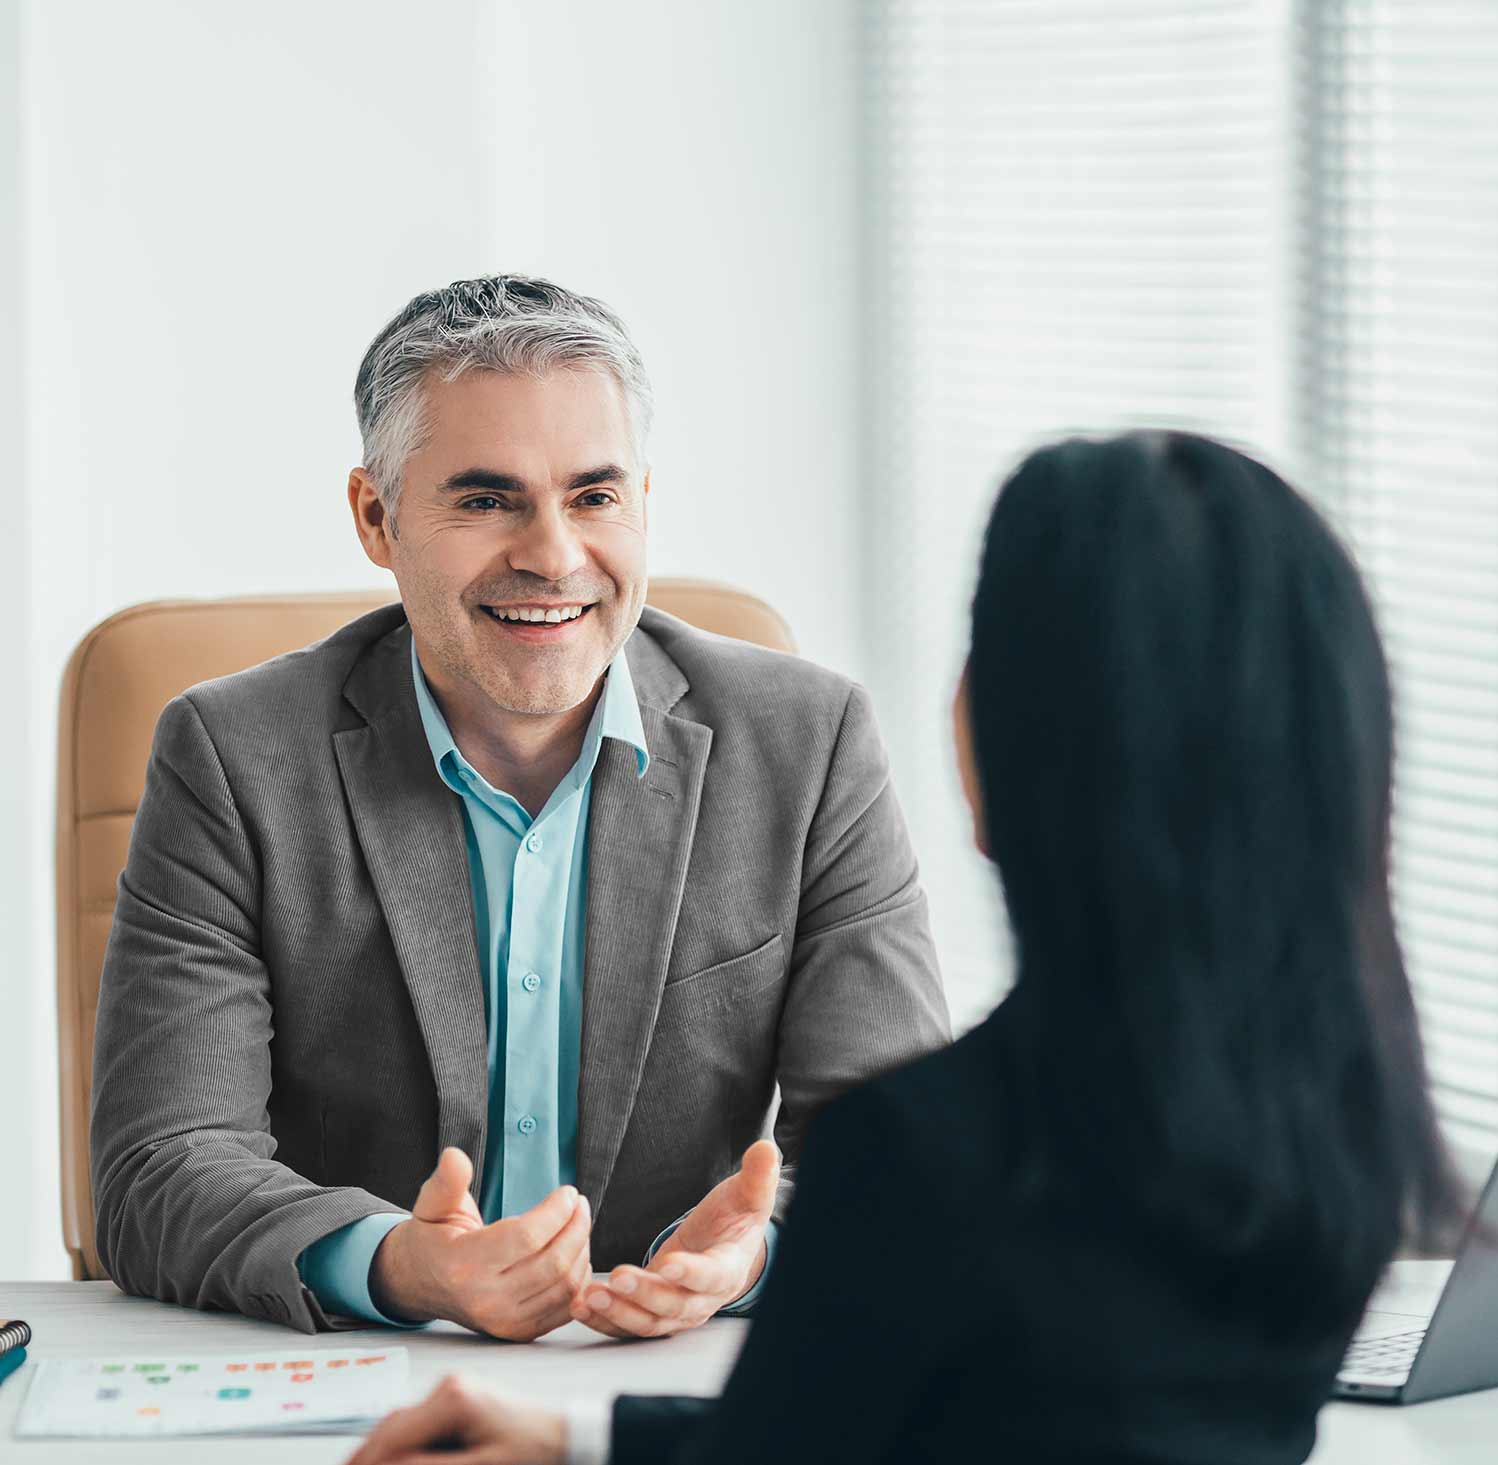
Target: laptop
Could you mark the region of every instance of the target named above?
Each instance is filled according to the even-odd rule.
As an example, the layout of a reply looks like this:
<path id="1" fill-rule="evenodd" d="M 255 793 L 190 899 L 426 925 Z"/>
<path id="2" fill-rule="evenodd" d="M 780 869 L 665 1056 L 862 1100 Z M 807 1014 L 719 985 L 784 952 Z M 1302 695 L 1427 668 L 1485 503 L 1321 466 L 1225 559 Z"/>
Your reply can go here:
<path id="1" fill-rule="evenodd" d="M 1332 1394 L 1339 1399 L 1409 1404 L 1498 1386 L 1498 1168 L 1496 1164 L 1465 1232 L 1464 1238 L 1432 1312 L 1409 1310 L 1381 1287 L 1347 1351 Z"/>

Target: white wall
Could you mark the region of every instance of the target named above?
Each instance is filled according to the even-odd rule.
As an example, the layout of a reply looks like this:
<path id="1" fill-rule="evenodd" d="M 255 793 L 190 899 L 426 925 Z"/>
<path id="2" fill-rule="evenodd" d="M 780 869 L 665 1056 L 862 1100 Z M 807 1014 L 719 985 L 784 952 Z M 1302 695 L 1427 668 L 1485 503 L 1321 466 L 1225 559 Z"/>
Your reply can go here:
<path id="1" fill-rule="evenodd" d="M 0 676 L 7 691 L 0 719 L 0 1275 L 30 1275 L 41 1263 L 55 1266 L 59 1244 L 43 1247 L 34 1242 L 35 1218 L 57 1214 L 55 1065 L 48 1050 L 55 1034 L 45 973 L 32 939 L 32 912 L 48 898 L 35 871 L 32 785 L 45 774 L 25 711 L 31 684 L 28 651 L 32 622 L 28 529 L 33 507 L 25 490 L 25 420 L 22 391 L 23 233 L 21 223 L 22 26 L 18 7 L 0 5 L 0 486 L 0 631 Z"/>
<path id="2" fill-rule="evenodd" d="M 489 269 L 533 269 L 610 300 L 633 326 L 654 375 L 659 404 L 652 500 L 655 572 L 720 576 L 755 588 L 786 610 L 811 656 L 861 673 L 856 599 L 855 13 L 853 0 L 498 3 L 479 0 L 202 6 L 182 0 L 21 0 L 0 34 L 0 446 L 10 483 L 0 600 L 20 715 L 0 720 L 0 1174 L 24 1182 L 0 1209 L 0 1279 L 64 1275 L 58 1228 L 50 871 L 56 690 L 67 652 L 88 627 L 125 603 L 159 597 L 379 584 L 348 528 L 342 485 L 359 452 L 349 398 L 357 358 L 378 326 L 420 288 Z M 25 328 L 16 349 L 4 314 L 21 301 Z M 13 128 L 19 117 L 21 171 L 15 187 Z"/>

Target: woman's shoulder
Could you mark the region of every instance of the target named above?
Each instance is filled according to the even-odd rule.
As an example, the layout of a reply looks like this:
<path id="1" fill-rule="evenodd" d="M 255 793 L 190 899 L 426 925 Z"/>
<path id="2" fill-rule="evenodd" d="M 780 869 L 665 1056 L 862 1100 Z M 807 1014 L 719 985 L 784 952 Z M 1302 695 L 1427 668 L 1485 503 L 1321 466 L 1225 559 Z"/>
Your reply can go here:
<path id="1" fill-rule="evenodd" d="M 999 1012 L 952 1043 L 874 1078 L 831 1103 L 813 1126 L 813 1135 L 847 1158 L 871 1147 L 888 1167 L 919 1170 L 937 1168 L 947 1172 L 956 1158 L 974 1178 L 995 1167 L 1002 1137 L 1002 1066 Z"/>

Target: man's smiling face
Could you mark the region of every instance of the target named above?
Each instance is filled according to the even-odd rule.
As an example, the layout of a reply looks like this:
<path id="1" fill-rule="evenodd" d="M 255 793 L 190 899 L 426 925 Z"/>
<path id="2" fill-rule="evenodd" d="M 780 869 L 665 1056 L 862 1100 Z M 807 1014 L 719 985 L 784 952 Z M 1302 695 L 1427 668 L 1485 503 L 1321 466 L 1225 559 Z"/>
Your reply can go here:
<path id="1" fill-rule="evenodd" d="M 449 383 L 430 382 L 426 389 L 427 442 L 406 463 L 388 551 L 424 669 L 437 692 L 482 714 L 483 704 L 504 713 L 546 716 L 565 712 L 586 701 L 638 620 L 647 589 L 645 481 L 624 393 L 612 377 L 594 370 L 558 371 L 540 378 L 475 369 Z"/>

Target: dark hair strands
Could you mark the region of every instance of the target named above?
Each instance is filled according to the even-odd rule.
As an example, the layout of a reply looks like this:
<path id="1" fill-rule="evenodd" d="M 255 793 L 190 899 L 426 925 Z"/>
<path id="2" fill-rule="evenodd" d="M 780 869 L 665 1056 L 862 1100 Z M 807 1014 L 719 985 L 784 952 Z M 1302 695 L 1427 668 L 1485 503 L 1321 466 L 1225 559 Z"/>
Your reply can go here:
<path id="1" fill-rule="evenodd" d="M 1438 1246 L 1460 1206 L 1428 1097 L 1418 1029 L 1388 896 L 1388 845 L 1393 729 L 1389 678 L 1371 610 L 1353 563 L 1319 515 L 1268 467 L 1229 447 L 1185 432 L 1134 432 L 1104 440 L 1071 439 L 1032 453 L 1002 486 L 988 526 L 973 606 L 969 698 L 989 844 L 1000 873 L 1018 954 L 1015 992 L 1028 1040 L 1007 1077 L 1024 1120 L 1014 1178 L 1035 1197 L 1067 1190 L 1081 1176 L 1106 1176 L 1110 1197 L 1231 1288 L 1235 1257 L 1274 1256 L 1289 1288 L 1353 1314 L 1400 1238 Z"/>

